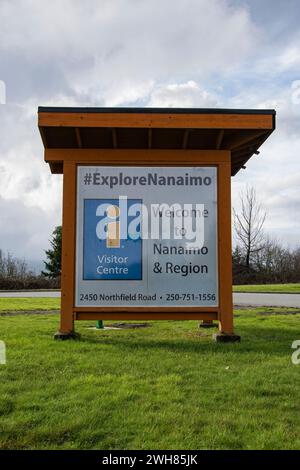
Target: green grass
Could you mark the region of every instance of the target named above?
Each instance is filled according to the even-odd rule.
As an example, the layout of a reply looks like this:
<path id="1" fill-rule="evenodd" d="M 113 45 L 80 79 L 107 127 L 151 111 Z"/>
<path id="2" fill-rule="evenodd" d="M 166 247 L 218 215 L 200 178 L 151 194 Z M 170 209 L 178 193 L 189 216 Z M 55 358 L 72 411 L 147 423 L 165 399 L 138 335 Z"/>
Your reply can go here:
<path id="1" fill-rule="evenodd" d="M 4 312 L 26 310 L 26 311 L 33 310 L 54 310 L 60 308 L 60 298 L 0 298 L 0 312 Z"/>
<path id="2" fill-rule="evenodd" d="M 76 328 L 82 335 L 81 341 L 53 341 L 52 336 L 58 326 L 58 315 L 48 314 L 0 317 L 0 339 L 7 343 L 7 365 L 0 365 L 0 449 L 274 449 L 300 449 L 300 367 L 291 364 L 292 342 L 300 337 L 300 314 L 284 315 L 288 310 L 268 309 L 236 311 L 236 330 L 242 337 L 242 344 L 216 344 L 211 341 L 211 330 L 198 330 L 196 321 L 176 322 L 152 322 L 151 327 L 138 330 L 91 330 L 86 327 L 96 322 L 76 322 Z"/>
<path id="3" fill-rule="evenodd" d="M 236 292 L 247 292 L 252 293 L 250 292 L 263 293 L 300 293 L 300 284 L 293 284 L 289 283 L 291 284 L 277 284 L 255 285 L 238 285 L 233 287 L 233 291 Z"/>

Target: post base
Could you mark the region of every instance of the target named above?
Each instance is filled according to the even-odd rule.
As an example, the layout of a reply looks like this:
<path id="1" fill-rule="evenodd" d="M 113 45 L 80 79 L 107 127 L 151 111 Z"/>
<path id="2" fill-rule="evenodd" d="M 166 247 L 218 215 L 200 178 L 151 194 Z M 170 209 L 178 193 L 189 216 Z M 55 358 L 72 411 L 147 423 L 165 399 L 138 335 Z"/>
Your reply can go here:
<path id="1" fill-rule="evenodd" d="M 69 332 L 65 332 L 57 331 L 54 335 L 54 339 L 57 340 L 66 340 L 71 339 L 75 340 L 76 339 L 80 339 L 80 334 L 75 332 L 76 331 Z"/>
<path id="2" fill-rule="evenodd" d="M 199 328 L 209 329 L 210 328 L 216 328 L 218 325 L 212 321 L 207 321 L 203 320 L 200 324 L 199 322 Z"/>
<path id="3" fill-rule="evenodd" d="M 241 337 L 238 335 L 232 334 L 216 333 L 214 334 L 213 335 L 213 340 L 217 342 L 218 343 L 230 343 L 239 342 L 241 341 Z"/>

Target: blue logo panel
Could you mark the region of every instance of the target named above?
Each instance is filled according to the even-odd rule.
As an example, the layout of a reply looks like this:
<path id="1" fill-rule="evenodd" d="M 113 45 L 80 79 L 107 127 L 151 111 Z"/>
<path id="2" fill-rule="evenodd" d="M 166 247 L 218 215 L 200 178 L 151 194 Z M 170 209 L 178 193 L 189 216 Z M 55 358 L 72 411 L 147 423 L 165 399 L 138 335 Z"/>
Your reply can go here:
<path id="1" fill-rule="evenodd" d="M 130 216 L 120 212 L 124 210 L 123 204 L 121 207 L 118 199 L 84 199 L 84 206 L 83 250 L 83 280 L 142 280 L 142 237 L 130 234 L 128 228 L 132 222 L 137 220 L 137 215 Z M 127 199 L 127 212 L 134 205 L 142 205 L 142 199 Z M 140 222 L 134 226 L 140 231 Z M 124 239 L 124 232 L 127 236 Z"/>

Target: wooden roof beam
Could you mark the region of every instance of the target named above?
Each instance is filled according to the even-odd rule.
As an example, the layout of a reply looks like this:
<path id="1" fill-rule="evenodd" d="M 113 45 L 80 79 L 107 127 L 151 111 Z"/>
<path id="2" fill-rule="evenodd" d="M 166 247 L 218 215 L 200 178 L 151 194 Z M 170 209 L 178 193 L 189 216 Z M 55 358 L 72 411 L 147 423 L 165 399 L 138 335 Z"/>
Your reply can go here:
<path id="1" fill-rule="evenodd" d="M 151 113 L 110 113 L 60 112 L 50 112 L 40 111 L 38 116 L 39 126 L 50 127 L 93 127 L 116 128 L 160 128 L 205 129 L 219 129 L 260 130 L 262 131 L 273 130 L 273 115 L 269 114 L 250 114 L 228 113 L 224 114 L 220 113 L 198 114 L 186 113 L 159 113 L 155 112 Z"/>
<path id="2" fill-rule="evenodd" d="M 80 130 L 79 128 L 75 128 L 76 137 L 78 148 L 82 148 L 82 142 Z"/>
<path id="3" fill-rule="evenodd" d="M 44 129 L 43 127 L 39 127 L 39 129 L 41 137 L 44 147 L 45 148 L 47 148 L 48 147 L 47 142 L 46 134 Z"/>
<path id="4" fill-rule="evenodd" d="M 117 149 L 118 146 L 117 141 L 117 133 L 116 128 L 112 128 L 112 136 L 113 148 L 116 149 Z"/>
<path id="5" fill-rule="evenodd" d="M 151 149 L 152 147 L 152 135 L 153 131 L 152 128 L 149 128 L 148 131 L 148 148 Z"/>
<path id="6" fill-rule="evenodd" d="M 217 136 L 216 145 L 216 149 L 219 150 L 220 150 L 222 145 L 224 134 L 224 129 L 222 129 L 218 132 Z"/>
<path id="7" fill-rule="evenodd" d="M 188 145 L 188 141 L 190 130 L 191 129 L 185 129 L 183 136 L 182 149 L 186 149 Z"/>
<path id="8" fill-rule="evenodd" d="M 264 131 L 249 132 L 248 134 L 243 136 L 237 135 L 231 138 L 231 139 L 224 142 L 224 148 L 231 150 L 233 150 L 246 144 L 253 141 L 254 140 L 265 135 L 268 131 L 264 130 Z"/>

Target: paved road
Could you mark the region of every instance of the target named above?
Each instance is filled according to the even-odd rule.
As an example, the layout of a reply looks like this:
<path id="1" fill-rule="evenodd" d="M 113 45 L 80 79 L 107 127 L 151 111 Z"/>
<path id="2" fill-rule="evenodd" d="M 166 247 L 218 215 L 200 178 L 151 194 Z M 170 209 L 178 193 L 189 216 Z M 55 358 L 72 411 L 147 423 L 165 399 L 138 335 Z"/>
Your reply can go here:
<path id="1" fill-rule="evenodd" d="M 0 290 L 0 298 L 25 298 L 29 297 L 38 298 L 44 297 L 59 298 L 61 295 L 60 291 L 28 291 L 2 292 Z"/>
<path id="2" fill-rule="evenodd" d="M 234 304 L 242 306 L 262 306 L 285 307 L 289 307 L 300 308 L 300 294 L 281 294 L 253 293 L 234 293 Z M 31 297 L 37 298 L 40 297 L 49 297 L 56 298 L 60 297 L 60 292 L 47 291 L 41 292 L 43 291 L 32 292 L 34 291 L 20 292 L 0 292 L 0 297 L 10 298 Z"/>
<path id="3" fill-rule="evenodd" d="M 279 294 L 271 293 L 234 293 L 234 304 L 242 306 L 259 306 L 282 307 L 289 307 L 300 308 L 300 294 L 285 294 L 277 293 Z"/>

